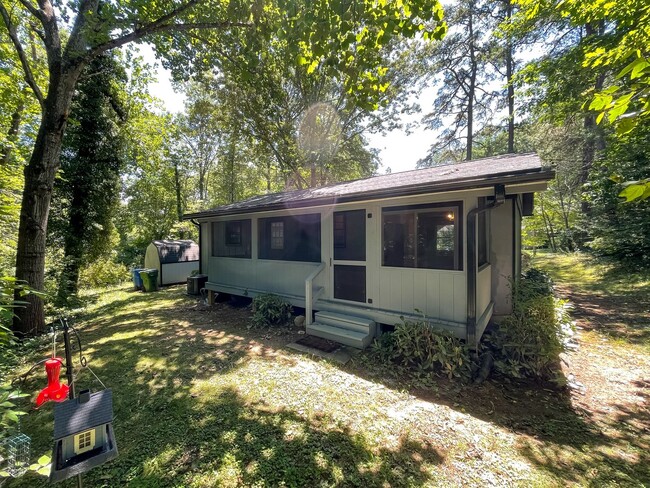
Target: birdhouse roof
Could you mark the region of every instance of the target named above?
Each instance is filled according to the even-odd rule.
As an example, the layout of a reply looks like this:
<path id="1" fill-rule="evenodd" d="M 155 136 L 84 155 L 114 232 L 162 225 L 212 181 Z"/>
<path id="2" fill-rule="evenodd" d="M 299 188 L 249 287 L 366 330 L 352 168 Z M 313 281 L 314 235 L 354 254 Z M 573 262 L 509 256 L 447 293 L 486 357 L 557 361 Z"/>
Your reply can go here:
<path id="1" fill-rule="evenodd" d="M 112 396 L 112 392 L 109 388 L 90 395 L 90 399 L 85 403 L 80 403 L 78 398 L 55 404 L 54 413 L 54 439 L 56 440 L 76 434 L 113 421 Z"/>

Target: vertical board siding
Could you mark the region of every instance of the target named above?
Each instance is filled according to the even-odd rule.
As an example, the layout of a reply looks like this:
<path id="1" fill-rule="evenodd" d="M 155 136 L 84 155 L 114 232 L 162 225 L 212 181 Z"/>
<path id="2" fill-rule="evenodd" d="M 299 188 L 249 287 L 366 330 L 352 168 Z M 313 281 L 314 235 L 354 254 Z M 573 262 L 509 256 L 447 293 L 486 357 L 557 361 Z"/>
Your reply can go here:
<path id="1" fill-rule="evenodd" d="M 506 315 L 512 312 L 512 304 L 510 298 L 510 280 L 515 274 L 513 267 L 513 253 L 515 252 L 513 244 L 513 200 L 507 199 L 505 203 L 491 211 L 490 230 L 490 261 L 492 270 L 491 285 L 491 299 L 495 302 L 494 315 Z"/>
<path id="2" fill-rule="evenodd" d="M 491 291 L 492 281 L 492 272 L 491 267 L 489 264 L 479 271 L 477 277 L 477 300 L 476 315 L 478 319 L 484 313 L 491 301 L 492 289 Z"/>
<path id="3" fill-rule="evenodd" d="M 453 290 L 454 298 L 453 319 L 449 320 L 460 322 L 467 322 L 467 285 L 464 273 L 463 274 L 453 278 Z"/>
<path id="4" fill-rule="evenodd" d="M 439 277 L 437 274 L 425 272 L 426 280 L 425 300 L 426 306 L 426 314 L 436 317 L 440 317 L 440 282 Z"/>
<path id="5" fill-rule="evenodd" d="M 211 257 L 209 260 L 209 281 L 232 286 L 247 288 L 255 288 L 255 269 L 250 259 L 232 258 L 225 258 Z"/>
<path id="6" fill-rule="evenodd" d="M 413 296 L 414 304 L 420 304 L 427 303 L 427 277 L 426 273 L 414 273 L 414 285 Z M 414 307 L 424 312 L 424 310 L 418 306 Z"/>
<path id="7" fill-rule="evenodd" d="M 380 272 L 379 284 L 380 292 L 380 303 L 376 304 L 378 308 L 397 311 L 405 313 L 415 313 L 416 308 L 429 317 L 456 322 L 466 322 L 466 280 L 463 272 L 454 272 L 406 268 L 399 268 L 381 267 Z"/>
<path id="8" fill-rule="evenodd" d="M 163 264 L 161 265 L 162 269 L 162 275 L 163 285 L 181 283 L 185 283 L 193 271 L 198 271 L 199 267 L 199 261 L 192 261 L 190 262 L 186 262 Z"/>
<path id="9" fill-rule="evenodd" d="M 209 262 L 209 271 L 210 281 L 216 283 L 246 289 L 248 288 L 272 293 L 292 295 L 304 297 L 305 291 L 305 279 L 321 263 L 312 263 L 277 261 L 257 260 L 233 258 L 210 257 Z M 315 281 L 314 286 L 325 286 L 325 279 L 321 274 Z"/>
<path id="10" fill-rule="evenodd" d="M 285 294 L 304 297 L 305 293 L 305 280 L 312 271 L 320 265 L 320 263 L 308 263 L 298 262 L 276 261 L 257 260 L 257 264 L 256 268 L 257 274 L 256 288 L 260 290 L 267 290 L 274 293 Z"/>
<path id="11" fill-rule="evenodd" d="M 402 283 L 401 290 L 402 301 L 401 306 L 403 307 L 399 310 L 403 310 L 408 313 L 412 313 L 415 312 L 415 308 L 422 310 L 420 307 L 416 307 L 414 301 L 414 277 L 415 273 L 401 273 L 401 279 Z"/>

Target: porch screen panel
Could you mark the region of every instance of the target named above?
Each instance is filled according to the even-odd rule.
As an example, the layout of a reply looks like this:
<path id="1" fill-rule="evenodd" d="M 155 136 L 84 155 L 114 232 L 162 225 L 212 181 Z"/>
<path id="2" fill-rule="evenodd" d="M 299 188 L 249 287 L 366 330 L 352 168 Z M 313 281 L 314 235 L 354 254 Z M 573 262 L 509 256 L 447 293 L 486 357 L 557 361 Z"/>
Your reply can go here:
<path id="1" fill-rule="evenodd" d="M 302 215 L 262 218 L 258 220 L 259 240 L 259 246 L 258 257 L 261 259 L 312 262 L 321 262 L 321 223 L 320 214 L 304 214 Z"/>
<path id="2" fill-rule="evenodd" d="M 462 269 L 461 221 L 462 207 L 460 203 L 443 204 L 385 208 L 382 213 L 383 266 L 431 269 L 458 270 Z"/>
<path id="3" fill-rule="evenodd" d="M 366 266 L 334 265 L 334 298 L 339 299 L 366 303 Z"/>
<path id="4" fill-rule="evenodd" d="M 486 211 L 478 214 L 477 219 L 478 230 L 477 235 L 477 243 L 478 265 L 479 267 L 489 263 L 488 230 L 488 219 L 490 214 Z M 480 197 L 478 200 L 478 206 L 485 206 L 487 199 L 484 197 Z"/>
<path id="5" fill-rule="evenodd" d="M 359 210 L 336 212 L 334 214 L 334 243 L 334 260 L 357 261 L 366 261 L 366 215 L 365 210 Z"/>
<path id="6" fill-rule="evenodd" d="M 251 219 L 244 219 L 242 220 L 215 222 L 212 223 L 212 256 L 217 257 L 251 258 Z"/>

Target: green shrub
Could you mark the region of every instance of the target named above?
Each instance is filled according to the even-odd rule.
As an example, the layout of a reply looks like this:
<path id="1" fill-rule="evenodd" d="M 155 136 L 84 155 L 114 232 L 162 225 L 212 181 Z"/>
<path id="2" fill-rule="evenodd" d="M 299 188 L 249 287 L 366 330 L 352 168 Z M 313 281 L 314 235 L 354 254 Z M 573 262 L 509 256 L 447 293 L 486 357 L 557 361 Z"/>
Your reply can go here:
<path id="1" fill-rule="evenodd" d="M 253 298 L 253 307 L 254 313 L 252 319 L 253 326 L 258 327 L 281 325 L 285 323 L 290 319 L 292 311 L 292 306 L 277 295 L 271 294 L 263 294 Z"/>
<path id="2" fill-rule="evenodd" d="M 120 284 L 129 279 L 129 270 L 124 264 L 118 263 L 109 258 L 100 258 L 86 266 L 81 270 L 79 280 L 80 288 L 87 287 L 100 287 Z"/>
<path id="3" fill-rule="evenodd" d="M 26 302 L 22 300 L 16 300 L 14 294 L 16 290 L 22 296 L 35 292 L 24 283 L 12 277 L 0 277 L 0 440 L 14 432 L 18 425 L 19 417 L 26 414 L 17 407 L 15 400 L 27 396 L 7 383 L 6 374 L 15 370 L 15 364 L 18 359 L 13 349 L 15 342 L 13 334 L 10 328 L 14 315 L 15 308 L 25 306 Z"/>
<path id="4" fill-rule="evenodd" d="M 450 378 L 465 375 L 469 372 L 469 353 L 464 343 L 460 340 L 443 331 L 436 330 L 424 320 L 409 321 L 402 319 L 402 323 L 396 324 L 394 332 L 382 335 L 373 345 L 374 354 L 381 362 L 394 362 L 419 373 L 443 373 Z"/>
<path id="5" fill-rule="evenodd" d="M 512 314 L 504 319 L 492 333 L 487 336 L 486 343 L 494 350 L 496 371 L 517 378 L 529 377 L 547 380 L 555 380 L 557 375 L 558 356 L 564 349 L 562 337 L 564 327 L 570 324 L 567 302 L 554 296 L 552 282 L 546 274 L 536 269 L 531 269 L 522 276 L 518 284 L 512 284 L 513 310 Z"/>

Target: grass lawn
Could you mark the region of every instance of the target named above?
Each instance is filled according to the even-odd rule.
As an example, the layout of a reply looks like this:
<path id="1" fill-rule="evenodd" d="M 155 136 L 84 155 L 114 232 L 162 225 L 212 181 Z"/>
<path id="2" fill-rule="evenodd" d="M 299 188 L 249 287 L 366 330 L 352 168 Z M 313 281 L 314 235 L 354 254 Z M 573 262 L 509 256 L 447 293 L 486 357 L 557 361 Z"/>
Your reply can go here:
<path id="1" fill-rule="evenodd" d="M 250 311 L 221 303 L 210 308 L 185 295 L 183 287 L 174 287 L 150 294 L 135 293 L 126 287 L 89 293 L 87 308 L 72 323 L 80 330 L 90 366 L 114 392 L 115 430 L 120 453 L 119 458 L 84 475 L 85 486 L 163 487 L 168 486 L 528 486 L 591 485 L 642 486 L 650 482 L 650 435 L 646 397 L 605 398 L 600 405 L 589 395 L 491 379 L 479 387 L 438 377 L 426 382 L 404 378 L 395 368 L 378 365 L 363 353 L 344 367 L 294 352 L 284 346 L 298 337 L 296 329 L 248 329 Z M 23 431 L 32 437 L 32 456 L 34 460 L 51 449 L 52 405 L 30 411 L 23 422 Z M 631 363 L 617 363 L 628 393 L 629 381 L 650 381 L 647 357 L 640 364 L 630 353 Z M 591 343 L 570 354 L 570 363 L 597 363 L 609 355 L 609 341 L 592 348 Z M 6 488 L 46 486 L 46 479 L 32 473 L 6 483 Z M 44 385 L 44 373 L 27 381 L 25 391 L 35 392 Z M 78 385 L 98 387 L 89 372 L 81 372 Z M 590 376 L 578 377 L 591 390 Z M 630 344 L 616 341 L 613 347 L 624 349 Z M 649 383 L 637 388 L 647 394 Z M 72 481 L 59 486 L 77 486 Z"/>
<path id="2" fill-rule="evenodd" d="M 597 332 L 623 344 L 637 347 L 640 353 L 650 354 L 650 273 L 632 270 L 621 269 L 606 261 L 595 259 L 587 255 L 577 253 L 571 254 L 555 254 L 539 251 L 531 264 L 547 271 L 554 280 L 561 295 L 569 299 L 576 307 L 575 316 L 580 326 L 588 330 Z"/>

